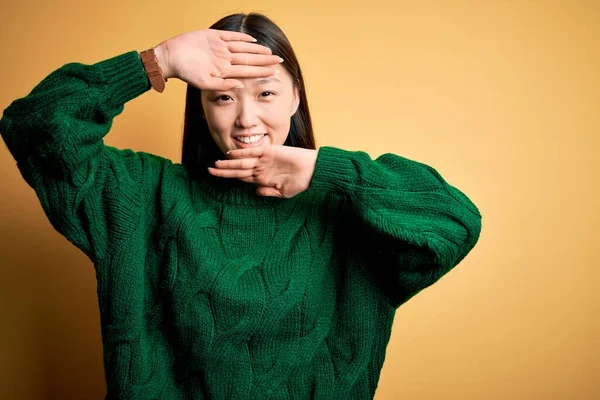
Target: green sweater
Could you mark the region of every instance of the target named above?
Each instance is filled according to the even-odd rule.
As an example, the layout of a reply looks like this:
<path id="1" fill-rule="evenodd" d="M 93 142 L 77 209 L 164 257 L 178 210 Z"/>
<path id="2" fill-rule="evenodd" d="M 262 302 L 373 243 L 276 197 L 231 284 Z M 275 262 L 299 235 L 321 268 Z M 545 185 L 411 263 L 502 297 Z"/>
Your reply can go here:
<path id="1" fill-rule="evenodd" d="M 482 218 L 476 206 L 460 191 L 447 183 L 434 168 L 390 153 L 373 160 L 365 152 L 352 152 L 330 147 L 320 148 L 310 189 L 290 199 L 256 196 L 252 184 L 206 176 L 193 179 L 183 166 L 152 154 L 107 146 L 102 141 L 124 104 L 151 89 L 136 50 L 90 65 L 70 62 L 50 74 L 26 96 L 11 103 L 0 121 L 0 132 L 26 183 L 33 188 L 52 226 L 88 256 L 95 265 L 108 399 L 341 399 L 373 399 L 397 307 L 455 267 L 477 243 Z"/>

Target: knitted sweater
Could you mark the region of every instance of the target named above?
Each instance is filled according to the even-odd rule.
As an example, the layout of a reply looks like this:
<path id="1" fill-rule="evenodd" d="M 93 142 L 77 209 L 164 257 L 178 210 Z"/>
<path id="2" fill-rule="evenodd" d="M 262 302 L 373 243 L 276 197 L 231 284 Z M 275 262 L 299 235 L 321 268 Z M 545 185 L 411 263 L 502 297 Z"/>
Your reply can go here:
<path id="1" fill-rule="evenodd" d="M 210 176 L 192 178 L 184 166 L 155 155 L 105 145 L 102 141 L 126 103 L 151 89 L 136 50 L 93 64 L 69 63 L 52 72 L 26 96 L 12 102 L 0 121 L 0 132 L 26 183 L 33 188 L 49 221 L 56 230 L 85 253 L 95 265 L 108 399 L 345 399 L 373 399 L 397 307 L 433 283 L 459 263 L 476 244 L 481 230 L 481 214 L 465 194 L 447 183 L 433 167 L 389 153 L 373 160 L 366 153 L 321 146 L 309 189 L 290 199 L 256 196 L 254 185 Z"/>

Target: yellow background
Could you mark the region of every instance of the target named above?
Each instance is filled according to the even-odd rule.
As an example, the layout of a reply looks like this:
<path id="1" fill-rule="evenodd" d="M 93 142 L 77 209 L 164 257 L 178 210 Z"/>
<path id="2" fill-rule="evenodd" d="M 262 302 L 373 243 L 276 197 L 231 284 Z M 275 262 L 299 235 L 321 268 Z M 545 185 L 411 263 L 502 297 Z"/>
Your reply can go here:
<path id="1" fill-rule="evenodd" d="M 91 63 L 132 50 L 143 50 L 181 32 L 204 28 L 230 12 L 262 11 L 275 20 L 289 36 L 304 70 L 318 144 L 365 150 L 374 156 L 388 151 L 429 164 L 472 199 L 484 215 L 481 241 L 459 267 L 399 309 L 376 399 L 600 399 L 599 258 L 599 210 L 600 2 L 596 1 L 327 1 L 135 1 L 4 0 L 0 8 L 1 21 L 0 108 L 24 95 L 53 70 L 70 61 Z M 4 399 L 103 399 L 104 391 L 99 320 L 92 263 L 50 227 L 32 190 L 24 182 L 4 144 L 0 148 L 0 397 Z M 153 152 L 179 161 L 185 84 L 172 79 L 162 95 L 151 91 L 128 103 L 106 140 L 109 145 Z"/>

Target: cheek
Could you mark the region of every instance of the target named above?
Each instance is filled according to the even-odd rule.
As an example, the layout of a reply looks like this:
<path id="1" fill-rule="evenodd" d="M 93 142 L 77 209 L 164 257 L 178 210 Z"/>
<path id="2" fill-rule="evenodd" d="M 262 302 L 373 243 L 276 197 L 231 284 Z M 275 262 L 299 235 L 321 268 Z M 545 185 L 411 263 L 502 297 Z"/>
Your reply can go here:
<path id="1" fill-rule="evenodd" d="M 228 135 L 234 122 L 234 120 L 225 109 L 208 109 L 205 114 L 207 123 L 212 134 L 217 136 Z"/>
<path id="2" fill-rule="evenodd" d="M 290 107 L 286 102 L 281 102 L 269 104 L 265 109 L 264 116 L 264 120 L 271 128 L 276 130 L 279 133 L 283 133 L 287 134 L 289 129 L 290 121 Z"/>

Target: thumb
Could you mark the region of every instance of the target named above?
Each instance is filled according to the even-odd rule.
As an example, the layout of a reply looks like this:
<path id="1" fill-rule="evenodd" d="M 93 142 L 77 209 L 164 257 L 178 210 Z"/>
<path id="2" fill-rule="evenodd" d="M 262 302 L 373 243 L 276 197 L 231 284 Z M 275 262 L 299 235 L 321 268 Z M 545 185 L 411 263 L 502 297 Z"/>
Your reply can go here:
<path id="1" fill-rule="evenodd" d="M 283 197 L 279 189 L 274 188 L 276 187 L 263 186 L 259 186 L 256 192 L 256 194 L 260 196 L 279 197 Z"/>

